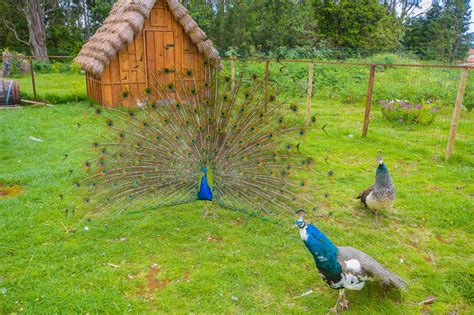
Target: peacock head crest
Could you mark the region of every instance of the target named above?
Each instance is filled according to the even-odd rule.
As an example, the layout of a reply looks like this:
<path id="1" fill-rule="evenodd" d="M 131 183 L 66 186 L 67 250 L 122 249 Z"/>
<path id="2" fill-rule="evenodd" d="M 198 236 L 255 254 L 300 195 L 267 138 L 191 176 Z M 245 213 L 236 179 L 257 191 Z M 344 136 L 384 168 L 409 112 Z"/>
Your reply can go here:
<path id="1" fill-rule="evenodd" d="M 377 161 L 379 165 L 383 165 L 383 157 L 381 152 L 380 150 L 377 157 Z"/>

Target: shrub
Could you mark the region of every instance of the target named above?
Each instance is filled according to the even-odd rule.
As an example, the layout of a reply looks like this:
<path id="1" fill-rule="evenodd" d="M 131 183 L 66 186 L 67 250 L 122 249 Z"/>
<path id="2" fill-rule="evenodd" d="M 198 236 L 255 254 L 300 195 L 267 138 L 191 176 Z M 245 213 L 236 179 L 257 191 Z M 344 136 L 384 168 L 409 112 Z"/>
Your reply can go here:
<path id="1" fill-rule="evenodd" d="M 80 73 L 80 67 L 77 63 L 70 61 L 55 60 L 47 61 L 42 61 L 34 60 L 34 69 L 36 73 Z"/>
<path id="2" fill-rule="evenodd" d="M 35 60 L 34 62 L 33 60 L 33 68 L 36 74 L 37 73 L 51 73 L 52 71 L 52 66 L 50 62 L 48 61 L 39 61 Z"/>
<path id="3" fill-rule="evenodd" d="M 423 101 L 417 104 L 409 102 L 405 100 L 379 100 L 379 102 L 383 116 L 388 120 L 393 122 L 397 122 L 401 124 L 410 124 L 414 123 L 422 125 L 428 125 L 433 122 L 439 110 L 436 106 L 436 101 L 430 100 Z"/>

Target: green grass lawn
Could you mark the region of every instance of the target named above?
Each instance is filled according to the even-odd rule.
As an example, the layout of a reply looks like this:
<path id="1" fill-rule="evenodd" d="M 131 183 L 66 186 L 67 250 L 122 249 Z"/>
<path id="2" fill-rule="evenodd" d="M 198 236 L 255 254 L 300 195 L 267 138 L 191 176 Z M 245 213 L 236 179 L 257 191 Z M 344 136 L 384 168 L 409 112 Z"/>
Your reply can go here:
<path id="1" fill-rule="evenodd" d="M 85 75 L 77 73 L 67 73 L 35 73 L 35 80 L 37 96 L 38 100 L 43 100 L 53 104 L 62 103 L 68 103 L 84 101 L 87 99 L 85 80 Z M 28 74 L 18 78 L 14 78 L 20 83 L 20 90 L 23 98 L 30 100 L 32 100 L 34 95 L 31 75 Z"/>
<path id="2" fill-rule="evenodd" d="M 82 211 L 67 215 L 59 194 L 69 198 L 71 181 L 69 170 L 77 167 L 90 156 L 88 150 L 75 150 L 92 142 L 96 135 L 105 131 L 86 102 L 47 108 L 27 108 L 0 112 L 0 183 L 22 186 L 22 194 L 15 197 L 0 197 L 0 313 L 125 313 L 238 313 L 325 313 L 336 301 L 337 293 L 327 287 L 319 277 L 313 261 L 292 225 L 294 217 L 276 217 L 271 223 L 218 207 L 218 219 L 203 218 L 204 204 L 200 202 L 144 213 L 126 214 L 114 219 L 102 215 L 89 221 Z M 307 174 L 315 189 L 313 193 L 317 201 L 317 211 L 310 214 L 308 220 L 317 225 L 338 245 L 354 246 L 370 254 L 409 282 L 408 293 L 382 292 L 370 284 L 361 292 L 349 292 L 351 314 L 419 314 L 423 308 L 440 315 L 448 312 L 471 313 L 474 296 L 473 177 L 474 153 L 472 113 L 463 112 L 454 156 L 449 162 L 443 161 L 451 110 L 445 110 L 434 124 L 426 127 L 392 125 L 385 121 L 377 108 L 373 109 L 368 138 L 361 139 L 363 107 L 359 105 L 344 105 L 335 101 L 317 101 L 312 105 L 318 118 L 317 128 L 308 134 L 301 150 L 315 160 L 314 170 Z M 382 151 L 399 192 L 394 211 L 382 217 L 380 225 L 374 224 L 374 218 L 358 205 L 355 196 L 373 182 L 378 150 Z M 433 304 L 425 306 L 417 305 L 429 295 L 437 297 Z M 315 293 L 299 298 L 294 298 L 310 290 Z M 30 136 L 44 141 L 32 141 Z M 64 162 L 64 154 L 71 155 Z"/>

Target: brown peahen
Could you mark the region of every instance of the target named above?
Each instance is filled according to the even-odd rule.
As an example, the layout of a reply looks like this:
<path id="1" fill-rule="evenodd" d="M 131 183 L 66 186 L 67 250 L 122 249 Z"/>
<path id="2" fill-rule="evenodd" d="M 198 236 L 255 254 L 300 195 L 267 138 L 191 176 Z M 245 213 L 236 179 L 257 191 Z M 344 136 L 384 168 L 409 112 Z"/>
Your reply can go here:
<path id="1" fill-rule="evenodd" d="M 375 213 L 376 217 L 377 224 L 379 219 L 381 209 L 390 209 L 395 201 L 396 195 L 396 189 L 394 185 L 388 169 L 385 163 L 384 163 L 381 155 L 377 158 L 378 166 L 376 170 L 375 184 L 371 186 L 359 194 L 358 198 L 356 199 L 360 199 L 362 204 L 367 208 Z"/>
<path id="2" fill-rule="evenodd" d="M 296 208 L 312 206 L 303 170 L 311 166 L 312 160 L 301 155 L 299 138 L 304 137 L 307 131 L 303 119 L 299 118 L 298 107 L 277 101 L 256 75 L 246 76 L 242 75 L 233 82 L 229 77 L 221 77 L 217 70 L 205 76 L 213 80 L 195 79 L 192 72 L 176 73 L 177 85 L 157 79 L 147 90 L 148 95 L 157 95 L 159 101 L 140 100 L 136 109 L 107 109 L 97 108 L 96 112 L 104 117 L 109 130 L 108 139 L 92 144 L 98 155 L 95 159 L 83 163 L 88 175 L 74 184 L 79 187 L 87 187 L 84 201 L 99 211 L 119 210 L 124 211 L 131 206 L 153 209 L 201 200 L 213 202 L 229 209 L 252 213 L 293 213 Z M 158 73 L 156 77 L 160 78 L 164 74 Z"/>

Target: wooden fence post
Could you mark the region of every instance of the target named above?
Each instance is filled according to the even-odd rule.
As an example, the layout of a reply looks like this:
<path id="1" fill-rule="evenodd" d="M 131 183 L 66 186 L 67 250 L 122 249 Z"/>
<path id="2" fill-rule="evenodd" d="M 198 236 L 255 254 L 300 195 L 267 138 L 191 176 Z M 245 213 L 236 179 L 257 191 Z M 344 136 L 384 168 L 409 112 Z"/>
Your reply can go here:
<path id="1" fill-rule="evenodd" d="M 236 73 L 235 64 L 235 59 L 231 59 L 231 87 L 232 91 L 234 90 L 235 86 L 235 77 Z"/>
<path id="2" fill-rule="evenodd" d="M 364 119 L 363 131 L 362 132 L 362 137 L 366 137 L 368 131 L 368 127 L 370 115 L 372 99 L 373 90 L 375 75 L 375 65 L 371 63 L 370 68 L 370 72 L 368 88 L 366 103 Z"/>
<path id="3" fill-rule="evenodd" d="M 32 81 L 33 95 L 33 99 L 36 100 L 37 100 L 37 93 L 36 88 L 35 77 L 33 63 L 33 58 L 31 57 L 29 57 L 29 63 L 31 75 Z"/>
<path id="4" fill-rule="evenodd" d="M 454 151 L 454 145 L 456 136 L 458 121 L 460 117 L 461 111 L 461 107 L 463 102 L 466 82 L 468 73 L 468 67 L 464 67 L 461 71 L 460 79 L 457 94 L 454 108 L 452 118 L 448 139 L 448 143 L 445 155 L 445 161 L 447 161 L 452 155 Z"/>
<path id="5" fill-rule="evenodd" d="M 308 127 L 310 123 L 311 117 L 311 105 L 313 90 L 314 67 L 314 66 L 313 62 L 308 65 L 310 66 L 309 67 L 308 85 L 307 92 L 306 112 L 306 127 Z"/>
<path id="6" fill-rule="evenodd" d="M 265 65 L 265 81 L 264 85 L 265 101 L 265 106 L 264 110 L 266 114 L 268 111 L 267 105 L 268 103 L 268 97 L 269 79 L 269 71 L 270 61 L 268 60 L 266 60 Z"/>

